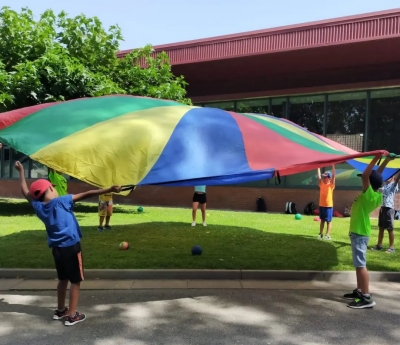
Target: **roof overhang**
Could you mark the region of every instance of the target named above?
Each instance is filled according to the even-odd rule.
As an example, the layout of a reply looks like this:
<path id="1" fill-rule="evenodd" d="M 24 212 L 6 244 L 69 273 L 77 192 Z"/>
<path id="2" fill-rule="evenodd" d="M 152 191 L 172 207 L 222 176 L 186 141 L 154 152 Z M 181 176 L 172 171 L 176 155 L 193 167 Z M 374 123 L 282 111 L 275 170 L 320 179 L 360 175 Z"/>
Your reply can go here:
<path id="1" fill-rule="evenodd" d="M 154 46 L 155 54 L 164 50 L 169 56 L 175 75 L 184 75 L 189 84 L 188 90 L 189 96 L 196 101 L 226 98 L 230 95 L 265 93 L 279 94 L 283 90 L 341 84 L 381 82 L 400 78 L 400 9 L 284 27 L 159 46 Z M 123 56 L 130 51 L 120 51 L 117 56 Z"/>

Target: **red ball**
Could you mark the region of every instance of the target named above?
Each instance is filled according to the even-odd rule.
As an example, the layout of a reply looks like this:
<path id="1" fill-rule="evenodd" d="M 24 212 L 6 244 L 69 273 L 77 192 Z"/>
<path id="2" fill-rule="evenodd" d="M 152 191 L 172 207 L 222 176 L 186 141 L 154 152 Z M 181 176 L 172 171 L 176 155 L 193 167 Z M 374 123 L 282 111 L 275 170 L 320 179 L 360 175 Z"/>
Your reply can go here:
<path id="1" fill-rule="evenodd" d="M 119 246 L 120 250 L 128 250 L 129 248 L 129 243 L 125 241 L 124 241 L 120 243 Z"/>

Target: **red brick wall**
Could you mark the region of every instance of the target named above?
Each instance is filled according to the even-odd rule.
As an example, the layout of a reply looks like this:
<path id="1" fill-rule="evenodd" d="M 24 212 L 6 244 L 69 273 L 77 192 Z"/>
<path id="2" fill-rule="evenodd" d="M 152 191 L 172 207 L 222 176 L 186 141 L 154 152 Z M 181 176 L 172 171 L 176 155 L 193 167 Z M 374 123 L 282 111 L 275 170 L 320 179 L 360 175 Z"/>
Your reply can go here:
<path id="1" fill-rule="evenodd" d="M 298 211 L 302 213 L 306 204 L 311 200 L 318 206 L 319 189 L 311 189 L 260 188 L 238 187 L 212 187 L 207 187 L 207 207 L 213 209 L 225 209 L 236 210 L 255 211 L 256 207 L 255 201 L 258 196 L 264 197 L 269 212 L 283 212 L 287 201 L 295 202 L 297 207 Z M 193 187 L 167 187 L 146 186 L 139 187 L 128 196 L 115 198 L 115 203 L 148 206 L 191 207 L 191 203 L 193 192 Z M 335 207 L 339 212 L 343 212 L 345 205 L 351 205 L 355 197 L 360 192 L 356 191 L 335 190 L 334 195 L 334 201 Z M 17 180 L 0 180 L 0 197 L 19 198 L 20 194 L 19 184 Z M 68 186 L 70 194 L 85 191 L 94 187 L 81 182 L 69 182 Z M 400 205 L 400 195 L 397 194 L 396 205 Z M 377 216 L 377 210 L 375 210 L 372 216 Z"/>

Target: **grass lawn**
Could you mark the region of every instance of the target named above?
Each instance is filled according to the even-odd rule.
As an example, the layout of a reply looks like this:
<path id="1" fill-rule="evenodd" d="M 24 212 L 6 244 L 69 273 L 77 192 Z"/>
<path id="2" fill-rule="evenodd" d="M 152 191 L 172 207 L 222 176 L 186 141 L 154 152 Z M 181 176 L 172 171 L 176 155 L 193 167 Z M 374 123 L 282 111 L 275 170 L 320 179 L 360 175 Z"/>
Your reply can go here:
<path id="1" fill-rule="evenodd" d="M 322 270 L 353 270 L 348 232 L 349 219 L 333 219 L 332 241 L 317 240 L 316 236 L 319 230 L 319 223 L 313 221 L 313 217 L 303 216 L 302 220 L 296 221 L 292 215 L 208 210 L 208 227 L 201 226 L 191 227 L 191 209 L 144 207 L 144 213 L 138 214 L 135 207 L 115 205 L 112 220 L 113 229 L 102 233 L 97 232 L 97 204 L 77 204 L 76 215 L 82 228 L 83 235 L 82 244 L 85 268 L 155 269 L 181 269 L 185 268 L 206 269 Z M 26 201 L 0 199 L 0 268 L 54 268 L 51 250 L 47 247 L 46 233 L 43 225 L 36 217 Z M 370 270 L 400 271 L 400 254 L 368 251 L 368 266 Z M 192 245 L 200 245 L 203 249 L 202 256 L 191 256 Z M 377 236 L 376 220 L 372 220 L 373 230 L 370 244 L 375 244 Z M 121 241 L 129 241 L 130 249 L 126 251 L 120 251 L 118 246 Z"/>

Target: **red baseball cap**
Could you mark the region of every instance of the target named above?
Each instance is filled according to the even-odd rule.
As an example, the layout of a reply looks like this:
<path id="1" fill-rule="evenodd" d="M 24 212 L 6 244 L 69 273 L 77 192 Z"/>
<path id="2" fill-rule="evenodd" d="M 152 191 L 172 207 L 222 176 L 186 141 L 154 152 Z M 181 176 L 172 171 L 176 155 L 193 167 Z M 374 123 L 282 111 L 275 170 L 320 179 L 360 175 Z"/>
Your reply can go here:
<path id="1" fill-rule="evenodd" d="M 31 184 L 30 189 L 30 191 L 29 189 L 30 194 L 34 199 L 38 199 L 45 193 L 48 188 L 53 186 L 53 184 L 52 183 L 45 179 L 40 179 L 35 181 Z"/>

